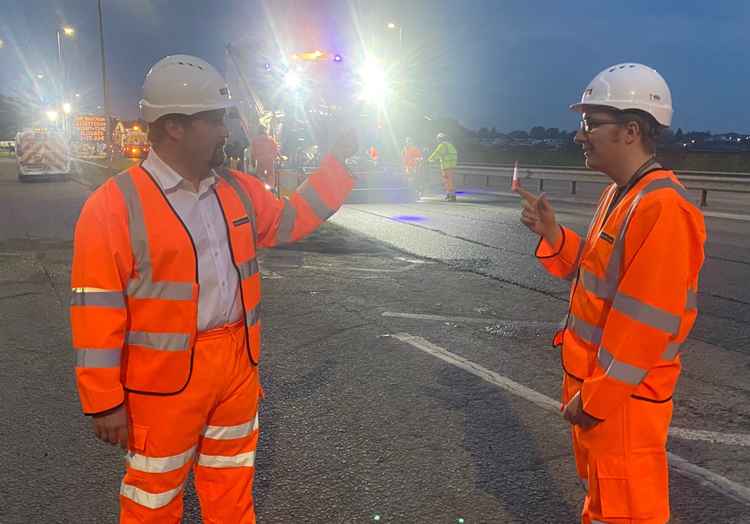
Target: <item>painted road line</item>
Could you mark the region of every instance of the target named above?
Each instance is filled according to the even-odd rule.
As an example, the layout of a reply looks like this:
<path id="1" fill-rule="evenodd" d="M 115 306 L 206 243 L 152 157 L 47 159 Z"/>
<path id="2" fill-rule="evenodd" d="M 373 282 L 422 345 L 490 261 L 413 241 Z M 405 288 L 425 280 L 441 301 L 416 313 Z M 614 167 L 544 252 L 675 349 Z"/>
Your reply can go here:
<path id="1" fill-rule="evenodd" d="M 485 368 L 430 342 L 424 338 L 406 333 L 397 333 L 389 336 L 464 370 L 484 380 L 526 400 L 548 411 L 560 412 L 560 403 L 534 390 Z M 697 481 L 701 484 L 719 493 L 739 502 L 750 505 L 750 489 L 702 467 L 695 465 L 676 455 L 668 452 L 670 466 L 676 472 Z"/>
<path id="2" fill-rule="evenodd" d="M 450 316 L 393 312 L 386 311 L 382 313 L 382 317 L 400 318 L 437 321 L 452 322 L 491 324 L 510 327 L 549 327 L 554 328 L 559 326 L 559 322 L 527 321 L 503 320 L 488 318 L 472 317 Z"/>
<path id="3" fill-rule="evenodd" d="M 672 427 L 670 430 L 670 436 L 686 440 L 702 441 L 726 445 L 735 446 L 750 447 L 750 434 L 734 433 L 723 433 L 711 431 Z"/>
<path id="4" fill-rule="evenodd" d="M 337 266 L 333 265 L 329 266 L 303 265 L 283 264 L 268 263 L 275 269 L 306 269 L 330 271 L 347 271 L 356 272 L 379 273 L 399 273 L 412 270 L 417 266 L 411 265 L 396 269 L 391 269 L 369 268 L 345 266 Z"/>

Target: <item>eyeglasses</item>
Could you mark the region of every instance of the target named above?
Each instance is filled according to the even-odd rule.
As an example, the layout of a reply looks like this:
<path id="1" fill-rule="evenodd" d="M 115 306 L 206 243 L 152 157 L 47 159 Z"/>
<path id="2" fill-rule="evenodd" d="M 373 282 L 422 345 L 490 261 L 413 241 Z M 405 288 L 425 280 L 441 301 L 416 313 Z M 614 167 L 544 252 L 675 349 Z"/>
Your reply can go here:
<path id="1" fill-rule="evenodd" d="M 590 133 L 597 128 L 604 125 L 619 125 L 622 123 L 616 120 L 608 121 L 599 121 L 587 119 L 582 119 L 580 122 L 580 129 L 585 133 Z"/>

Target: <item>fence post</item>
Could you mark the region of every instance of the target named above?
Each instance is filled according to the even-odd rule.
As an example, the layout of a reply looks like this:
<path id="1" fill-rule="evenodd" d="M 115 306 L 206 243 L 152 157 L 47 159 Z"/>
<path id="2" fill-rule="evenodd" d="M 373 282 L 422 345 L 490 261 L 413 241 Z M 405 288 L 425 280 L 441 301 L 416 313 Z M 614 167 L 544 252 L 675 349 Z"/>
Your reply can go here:
<path id="1" fill-rule="evenodd" d="M 575 195 L 576 193 L 576 189 L 577 181 L 572 181 L 570 182 L 571 186 L 571 194 Z"/>
<path id="2" fill-rule="evenodd" d="M 490 187 L 491 186 L 490 181 L 490 175 L 487 175 L 486 178 L 486 187 Z"/>
<path id="3" fill-rule="evenodd" d="M 701 190 L 700 207 L 702 208 L 707 206 L 707 189 L 703 189 Z"/>
<path id="4" fill-rule="evenodd" d="M 538 181 L 538 191 L 541 193 L 544 189 L 544 179 L 542 178 L 541 177 Z"/>

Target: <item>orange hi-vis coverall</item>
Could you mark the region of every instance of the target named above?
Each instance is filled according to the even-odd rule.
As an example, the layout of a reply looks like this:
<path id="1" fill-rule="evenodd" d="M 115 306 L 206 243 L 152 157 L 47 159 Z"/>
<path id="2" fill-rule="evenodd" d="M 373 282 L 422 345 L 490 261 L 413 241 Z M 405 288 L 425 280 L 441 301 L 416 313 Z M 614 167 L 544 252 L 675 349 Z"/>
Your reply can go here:
<path id="1" fill-rule="evenodd" d="M 258 439 L 258 407 L 261 388 L 257 368 L 261 353 L 260 286 L 257 247 L 270 247 L 300 239 L 312 232 L 338 209 L 354 185 L 350 173 L 330 155 L 290 198 L 276 199 L 257 178 L 235 171 L 222 171 L 213 187 L 223 214 L 232 260 L 239 279 L 243 321 L 198 333 L 197 329 L 199 286 L 196 247 L 191 236 L 152 175 L 137 165 L 105 182 L 86 202 L 76 225 L 72 274 L 71 323 L 79 395 L 84 414 L 98 414 L 125 404 L 128 410 L 129 450 L 120 496 L 121 522 L 180 523 L 183 485 L 192 466 L 205 522 L 255 523 L 252 496 L 255 451 Z"/>
<path id="2" fill-rule="evenodd" d="M 581 522 L 634 523 L 663 524 L 669 520 L 668 472 L 666 444 L 672 412 L 672 397 L 681 368 L 679 349 L 690 333 L 697 315 L 698 276 L 704 260 L 705 227 L 702 213 L 688 200 L 687 192 L 673 173 L 654 163 L 615 205 L 611 205 L 618 189 L 614 183 L 604 192 L 585 239 L 563 226 L 559 245 L 553 246 L 542 239 L 535 255 L 552 275 L 572 281 L 569 311 L 564 330 L 556 335 L 555 345 L 562 345 L 563 386 L 562 397 L 563 406 L 579 392 L 583 411 L 602 422 L 587 430 L 572 425 L 572 439 L 578 473 L 587 487 Z"/>

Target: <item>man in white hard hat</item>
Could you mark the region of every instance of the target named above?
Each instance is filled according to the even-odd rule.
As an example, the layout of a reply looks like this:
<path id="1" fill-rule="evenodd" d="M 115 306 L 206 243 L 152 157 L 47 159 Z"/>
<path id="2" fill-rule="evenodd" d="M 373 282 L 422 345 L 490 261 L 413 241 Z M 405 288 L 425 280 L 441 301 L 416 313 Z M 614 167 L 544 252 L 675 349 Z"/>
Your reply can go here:
<path id="1" fill-rule="evenodd" d="M 441 132 L 437 135 L 436 139 L 438 143 L 437 147 L 429 157 L 427 162 L 432 162 L 439 161 L 445 190 L 446 192 L 445 200 L 456 202 L 456 197 L 454 183 L 454 173 L 457 165 L 458 155 L 457 151 L 453 144 L 449 141 L 447 135 Z"/>
<path id="2" fill-rule="evenodd" d="M 555 346 L 561 346 L 563 374 L 563 416 L 570 422 L 577 469 L 587 491 L 582 513 L 582 523 L 665 523 L 670 519 L 666 444 L 672 412 L 672 397 L 681 368 L 680 345 L 687 339 L 697 315 L 698 276 L 704 259 L 705 226 L 702 216 L 673 172 L 664 168 L 655 160 L 655 139 L 659 131 L 672 123 L 671 91 L 659 73 L 641 64 L 627 63 L 607 68 L 594 78 L 571 109 L 581 114 L 581 126 L 574 140 L 583 147 L 587 166 L 608 176 L 614 182 L 604 191 L 586 237 L 556 223 L 554 211 L 544 195 L 537 196 L 519 187 L 523 200 L 522 222 L 541 237 L 536 254 L 543 266 L 554 276 L 572 281 L 571 299 L 565 326 L 555 337 Z"/>
<path id="3" fill-rule="evenodd" d="M 357 150 L 353 132 L 343 133 L 321 165 L 290 198 L 276 199 L 257 178 L 240 172 L 221 169 L 227 135 L 223 113 L 234 103 L 222 76 L 209 64 L 196 56 L 179 55 L 163 58 L 147 73 L 140 108 L 148 124 L 152 149 L 144 162 L 108 180 L 87 200 L 76 226 L 72 275 L 71 323 L 79 394 L 84 413 L 91 416 L 97 438 L 128 450 L 125 473 L 120 492 L 120 523 L 181 523 L 183 483 L 192 467 L 204 523 L 255 523 L 252 493 L 255 453 L 259 435 L 258 414 L 261 387 L 258 374 L 261 338 L 261 299 L 257 249 L 294 241 L 310 233 L 337 210 L 353 186 L 352 177 L 344 166 L 345 159 Z"/>

